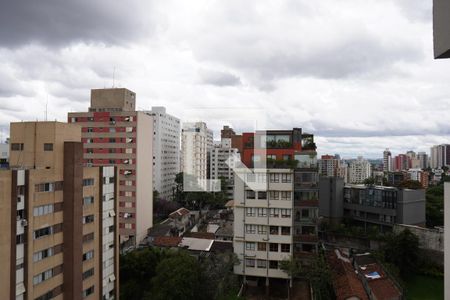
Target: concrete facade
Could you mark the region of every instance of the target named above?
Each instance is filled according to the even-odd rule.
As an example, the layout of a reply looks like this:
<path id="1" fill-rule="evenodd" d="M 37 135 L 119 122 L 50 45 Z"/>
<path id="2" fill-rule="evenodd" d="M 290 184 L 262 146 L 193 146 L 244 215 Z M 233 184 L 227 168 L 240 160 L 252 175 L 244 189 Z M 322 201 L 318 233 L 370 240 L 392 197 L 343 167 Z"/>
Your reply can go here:
<path id="1" fill-rule="evenodd" d="M 8 167 L 9 161 L 9 149 L 10 145 L 5 143 L 0 143 L 0 169 Z"/>
<path id="2" fill-rule="evenodd" d="M 166 109 L 163 107 L 152 107 L 151 111 L 147 112 L 153 119 L 153 188 L 158 191 L 161 198 L 170 199 L 173 197 L 173 189 L 175 185 L 175 177 L 180 171 L 180 150 L 181 128 L 180 120 L 172 115 L 166 113 Z"/>
<path id="3" fill-rule="evenodd" d="M 450 2 L 446 0 L 433 0 L 433 25 L 434 47 L 434 54 L 435 58 L 450 58 L 450 33 L 448 29 L 450 26 Z"/>
<path id="4" fill-rule="evenodd" d="M 233 199 L 234 189 L 234 173 L 233 169 L 238 166 L 241 161 L 239 151 L 235 148 L 231 148 L 231 139 L 223 139 L 220 145 L 213 147 L 210 151 L 210 179 L 217 179 L 224 178 L 227 182 L 227 193 L 228 199 Z"/>
<path id="5" fill-rule="evenodd" d="M 115 217 L 116 171 L 113 167 L 95 168 L 82 168 L 82 155 L 81 132 L 80 126 L 54 122 L 24 122 L 11 124 L 11 160 L 14 166 L 10 169 L 0 171 L 0 200 L 2 227 L 0 254 L 0 266 L 4 271 L 0 276 L 0 299 L 83 299 L 118 299 L 118 275 L 117 218 Z M 109 269 L 101 265 L 104 258 L 110 261 Z M 104 220 L 107 220 L 109 232 L 105 233 Z M 102 182 L 109 182 L 109 189 L 103 187 Z M 109 242 L 104 245 L 105 237 L 109 237 Z M 102 198 L 108 194 L 110 199 Z M 108 281 L 101 280 L 107 276 Z"/>
<path id="6" fill-rule="evenodd" d="M 201 180 L 207 180 L 208 151 L 213 147 L 212 135 L 211 137 L 212 132 L 207 127 L 206 123 L 202 122 L 198 122 L 194 123 L 184 123 L 182 131 L 182 172 L 196 177 Z"/>
<path id="7" fill-rule="evenodd" d="M 344 197 L 343 193 L 344 189 L 344 179 L 337 177 L 321 177 L 319 181 L 319 216 L 324 218 L 325 220 L 335 224 L 339 224 L 342 219 L 344 211 L 343 204 L 344 206 Z"/>
<path id="8" fill-rule="evenodd" d="M 153 118 L 144 112 L 135 111 L 136 94 L 126 89 L 95 89 L 91 91 L 91 105 L 88 112 L 69 113 L 68 118 L 70 123 L 76 123 L 82 127 L 83 157 L 83 163 L 87 166 L 98 166 L 113 165 L 119 167 L 119 196 L 117 200 L 119 204 L 119 230 L 122 244 L 136 245 L 146 237 L 148 229 L 153 226 L 153 148 Z"/>
<path id="9" fill-rule="evenodd" d="M 358 159 L 351 162 L 349 166 L 349 182 L 353 184 L 354 183 L 361 183 L 366 179 L 370 177 L 371 177 L 371 166 L 369 162 L 361 157 L 358 157 Z"/>

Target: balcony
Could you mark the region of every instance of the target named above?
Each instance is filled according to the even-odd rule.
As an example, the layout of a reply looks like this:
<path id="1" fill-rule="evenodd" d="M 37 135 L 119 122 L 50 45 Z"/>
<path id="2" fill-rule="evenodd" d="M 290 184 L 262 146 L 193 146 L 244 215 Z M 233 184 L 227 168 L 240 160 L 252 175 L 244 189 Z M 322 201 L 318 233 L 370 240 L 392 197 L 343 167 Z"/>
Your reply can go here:
<path id="1" fill-rule="evenodd" d="M 294 235 L 294 242 L 317 243 L 318 241 L 318 236 L 314 234 L 303 234 L 301 235 Z"/>
<path id="2" fill-rule="evenodd" d="M 319 206 L 319 202 L 318 199 L 300 200 L 296 199 L 298 200 L 294 200 L 294 207 L 317 207 Z"/>
<path id="3" fill-rule="evenodd" d="M 268 158 L 266 162 L 266 164 L 267 168 L 272 169 L 270 168 L 287 169 L 294 169 L 297 167 L 298 161 L 296 160 L 291 160 L 293 159 L 286 160 L 272 159 Z"/>

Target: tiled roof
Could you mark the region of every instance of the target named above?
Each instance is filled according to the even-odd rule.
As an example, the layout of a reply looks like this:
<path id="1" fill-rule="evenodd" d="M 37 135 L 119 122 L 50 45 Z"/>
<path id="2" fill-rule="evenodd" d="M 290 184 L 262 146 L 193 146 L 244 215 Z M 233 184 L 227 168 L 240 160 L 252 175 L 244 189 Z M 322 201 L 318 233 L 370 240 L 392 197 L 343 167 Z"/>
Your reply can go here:
<path id="1" fill-rule="evenodd" d="M 369 299 L 362 284 L 350 263 L 338 258 L 334 251 L 330 251 L 327 256 L 331 268 L 333 281 L 333 285 L 335 292 L 337 300 L 344 300 L 348 299 L 352 297 L 356 297 L 361 300 L 367 300 Z"/>
<path id="2" fill-rule="evenodd" d="M 186 215 L 190 213 L 191 212 L 187 209 L 185 208 L 181 208 L 175 211 L 170 214 L 169 215 L 170 218 L 174 218 Z"/>
<path id="3" fill-rule="evenodd" d="M 234 200 L 229 200 L 225 205 L 225 207 L 234 207 Z"/>
<path id="4" fill-rule="evenodd" d="M 215 240 L 212 245 L 211 250 L 213 252 L 233 252 L 233 243 L 231 242 L 221 241 L 217 241 Z"/>
<path id="5" fill-rule="evenodd" d="M 399 299 L 401 295 L 401 293 L 398 289 L 388 277 L 384 277 L 384 278 L 375 279 L 371 280 L 368 280 L 369 287 L 371 288 L 372 292 L 376 297 L 376 299 L 384 299 L 388 300 L 393 299 Z"/>
<path id="6" fill-rule="evenodd" d="M 163 236 L 161 237 L 155 237 L 153 241 L 153 245 L 159 247 L 178 247 L 182 240 L 182 237 L 169 237 Z"/>

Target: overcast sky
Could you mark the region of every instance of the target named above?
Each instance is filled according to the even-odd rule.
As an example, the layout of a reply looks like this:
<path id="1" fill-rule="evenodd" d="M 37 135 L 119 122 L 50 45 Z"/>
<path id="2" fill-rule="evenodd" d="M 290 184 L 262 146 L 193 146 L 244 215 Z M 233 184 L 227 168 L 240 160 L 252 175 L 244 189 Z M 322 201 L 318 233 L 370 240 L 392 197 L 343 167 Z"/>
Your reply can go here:
<path id="1" fill-rule="evenodd" d="M 429 151 L 430 145 L 450 142 L 450 60 L 433 60 L 431 0 L 317 0 L 244 0 L 137 1 L 75 0 L 0 1 L 0 125 L 4 137 L 8 135 L 8 123 L 14 121 L 43 119 L 48 100 L 48 120 L 67 121 L 67 111 L 87 111 L 91 88 L 125 87 L 137 93 L 137 107 L 148 110 L 153 106 L 165 106 L 170 113 L 186 121 L 202 118 L 217 132 L 223 123 L 247 131 L 255 118 L 268 129 L 300 127 L 316 135 L 319 154 L 339 153 L 344 157 L 364 156 L 374 158 L 381 157 L 384 148 L 389 147 L 394 154 L 408 150 Z"/>

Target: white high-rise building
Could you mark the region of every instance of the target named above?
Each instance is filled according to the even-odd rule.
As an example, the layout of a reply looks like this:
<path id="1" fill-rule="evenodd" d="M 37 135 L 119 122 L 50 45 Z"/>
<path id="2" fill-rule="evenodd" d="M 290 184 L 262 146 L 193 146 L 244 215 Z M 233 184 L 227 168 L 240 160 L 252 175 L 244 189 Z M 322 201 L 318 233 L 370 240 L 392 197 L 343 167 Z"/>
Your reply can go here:
<path id="1" fill-rule="evenodd" d="M 207 164 L 208 150 L 213 147 L 212 131 L 208 129 L 206 123 L 202 122 L 196 122 L 194 123 L 184 123 L 182 131 L 182 172 L 196 177 L 201 180 L 207 180 Z"/>
<path id="2" fill-rule="evenodd" d="M 350 183 L 361 183 L 366 179 L 371 177 L 371 165 L 368 161 L 364 159 L 360 156 L 357 160 L 351 162 L 350 164 L 349 171 L 349 175 Z"/>
<path id="3" fill-rule="evenodd" d="M 153 184 L 154 190 L 158 191 L 161 197 L 167 199 L 171 199 L 173 195 L 173 189 L 175 185 L 175 180 L 176 174 L 180 172 L 180 143 L 181 127 L 179 119 L 167 113 L 165 107 L 152 107 L 151 111 L 147 112 L 153 119 Z"/>
<path id="4" fill-rule="evenodd" d="M 389 172 L 393 171 L 392 156 L 391 151 L 390 153 L 389 149 L 386 149 L 383 153 L 383 171 L 385 172 Z"/>
<path id="5" fill-rule="evenodd" d="M 430 164 L 431 168 L 435 169 L 436 168 L 440 168 L 443 166 L 449 166 L 450 164 L 450 145 L 446 144 L 441 144 L 443 145 L 436 145 L 432 147 L 431 146 L 430 160 Z"/>
<path id="6" fill-rule="evenodd" d="M 231 139 L 223 138 L 220 145 L 216 145 L 210 151 L 210 178 L 218 180 L 224 178 L 227 182 L 227 195 L 229 199 L 233 199 L 234 179 L 234 169 L 240 162 L 240 155 L 237 148 L 231 148 Z"/>

